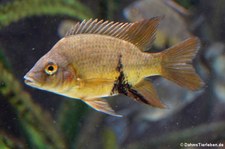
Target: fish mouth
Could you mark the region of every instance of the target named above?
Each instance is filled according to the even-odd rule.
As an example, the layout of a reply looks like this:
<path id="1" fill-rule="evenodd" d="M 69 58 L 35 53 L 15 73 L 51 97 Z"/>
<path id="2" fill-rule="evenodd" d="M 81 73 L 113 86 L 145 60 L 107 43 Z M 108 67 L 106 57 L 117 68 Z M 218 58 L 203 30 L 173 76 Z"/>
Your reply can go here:
<path id="1" fill-rule="evenodd" d="M 24 79 L 26 80 L 24 82 L 27 84 L 31 84 L 35 81 L 34 80 L 25 76 Z"/>
<path id="2" fill-rule="evenodd" d="M 30 77 L 26 75 L 24 77 L 25 81 L 24 79 L 25 84 L 30 85 L 28 86 L 38 87 L 39 85 L 38 86 L 39 83 L 37 81 Z"/>

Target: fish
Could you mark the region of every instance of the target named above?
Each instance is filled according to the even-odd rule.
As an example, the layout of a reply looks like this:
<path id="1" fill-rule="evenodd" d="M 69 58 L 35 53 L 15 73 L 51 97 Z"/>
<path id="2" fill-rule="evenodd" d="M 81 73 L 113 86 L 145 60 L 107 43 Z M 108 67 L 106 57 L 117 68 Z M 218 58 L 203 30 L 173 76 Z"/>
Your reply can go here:
<path id="1" fill-rule="evenodd" d="M 123 12 L 125 18 L 132 22 L 150 18 L 156 16 L 156 15 L 160 16 L 164 16 L 163 22 L 159 24 L 158 31 L 156 41 L 155 40 L 154 45 L 158 48 L 162 48 L 166 46 L 164 45 L 168 45 L 171 46 L 182 41 L 187 38 L 191 37 L 192 36 L 188 29 L 188 25 L 186 19 L 184 19 L 191 15 L 190 12 L 172 0 L 137 0 L 124 9 Z"/>
<path id="2" fill-rule="evenodd" d="M 138 102 L 153 106 L 151 107 L 165 108 L 166 106 L 160 99 L 154 86 L 148 78 L 152 76 L 161 76 L 183 87 L 193 90 L 197 90 L 201 88 L 204 83 L 195 71 L 192 62 L 200 47 L 200 40 L 196 37 L 191 37 L 161 52 L 154 52 L 156 53 L 147 52 L 151 47 L 155 39 L 157 27 L 162 17 L 153 17 L 153 18 L 131 23 L 124 23 L 109 21 L 105 21 L 96 19 L 84 20 L 78 23 L 44 55 L 36 63 L 27 73 L 24 77 L 26 84 L 32 87 L 55 93 L 61 95 L 74 99 L 78 99 L 84 102 L 91 107 L 98 111 L 114 116 L 122 117 L 122 115 L 116 113 L 108 103 L 105 98 L 122 94 L 131 98 Z"/>

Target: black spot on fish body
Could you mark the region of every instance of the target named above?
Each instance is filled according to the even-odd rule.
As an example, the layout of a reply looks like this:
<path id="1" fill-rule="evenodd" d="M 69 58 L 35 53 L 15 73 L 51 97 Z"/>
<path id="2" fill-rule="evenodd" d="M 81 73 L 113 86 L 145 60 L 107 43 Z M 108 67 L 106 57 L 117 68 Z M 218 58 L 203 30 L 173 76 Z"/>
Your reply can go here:
<path id="1" fill-rule="evenodd" d="M 114 83 L 114 85 L 111 91 L 111 95 L 116 94 L 123 94 L 130 97 L 135 99 L 136 101 L 140 101 L 144 103 L 148 104 L 148 102 L 139 92 L 134 89 L 133 89 L 131 84 L 129 84 L 128 80 L 127 80 L 123 71 L 122 56 L 123 55 L 119 55 L 118 64 L 116 68 L 116 69 L 119 73 L 119 75 L 116 79 Z"/>
<path id="2" fill-rule="evenodd" d="M 116 69 L 118 72 L 122 72 L 123 71 L 122 68 L 123 70 L 122 59 L 122 55 L 120 53 L 118 61 L 118 65 L 117 65 Z"/>
<path id="3" fill-rule="evenodd" d="M 119 76 L 114 83 L 114 84 L 113 88 L 111 92 L 112 94 L 116 93 L 125 94 L 123 95 L 128 95 L 128 91 L 130 87 L 131 89 L 131 86 L 125 79 L 124 73 L 122 72 L 121 71 Z"/>
<path id="4" fill-rule="evenodd" d="M 111 91 L 111 95 L 115 94 L 119 94 L 117 93 L 127 95 L 127 92 L 130 87 L 129 83 L 128 82 L 125 77 L 123 70 L 122 57 L 122 55 L 119 55 L 118 59 L 118 63 L 116 69 L 116 71 L 120 72 L 119 73 L 119 75 L 116 79 L 114 83 L 114 85 Z"/>

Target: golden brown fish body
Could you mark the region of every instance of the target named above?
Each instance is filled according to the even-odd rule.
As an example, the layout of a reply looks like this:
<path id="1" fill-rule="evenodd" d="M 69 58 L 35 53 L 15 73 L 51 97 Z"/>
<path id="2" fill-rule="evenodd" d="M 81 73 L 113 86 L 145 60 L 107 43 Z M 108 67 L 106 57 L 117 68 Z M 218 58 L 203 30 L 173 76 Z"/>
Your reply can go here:
<path id="1" fill-rule="evenodd" d="M 119 94 L 123 94 L 133 98 L 137 101 L 157 107 L 165 107 L 160 101 L 152 84 L 143 78 L 150 76 L 160 75 L 180 85 L 193 90 L 199 88 L 202 83 L 200 79 L 195 72 L 191 64 L 192 59 L 195 55 L 199 47 L 199 40 L 196 38 L 190 38 L 162 52 L 156 53 L 148 53 L 143 51 L 150 47 L 155 38 L 155 31 L 160 18 L 154 18 L 152 19 L 134 23 L 122 23 L 106 22 L 94 20 L 84 21 L 80 24 L 79 23 L 45 55 L 44 55 L 26 75 L 24 80 L 27 84 L 37 88 L 46 90 L 70 97 L 80 99 L 95 109 L 112 115 L 116 115 L 107 103 L 100 97 L 104 97 Z"/>
<path id="2" fill-rule="evenodd" d="M 96 35 L 82 35 L 82 34 L 75 37 L 71 36 L 64 38 L 53 48 L 51 52 L 56 52 L 67 57 L 72 64 L 75 70 L 80 70 L 75 73 L 77 77 L 83 80 L 87 80 L 94 83 L 92 85 L 71 90 L 65 94 L 70 96 L 74 98 L 86 98 L 104 96 L 108 96 L 111 94 L 114 83 L 116 79 L 120 75 L 120 71 L 123 71 L 124 75 L 130 84 L 135 84 L 145 77 L 148 76 L 159 74 L 160 67 L 155 65 L 159 65 L 159 60 L 158 54 L 148 54 L 140 51 L 137 47 L 130 43 L 113 37 L 108 36 Z M 63 49 L 61 45 L 69 45 Z M 101 81 L 105 83 L 107 84 L 100 84 Z M 72 83 L 71 86 L 75 86 Z"/>

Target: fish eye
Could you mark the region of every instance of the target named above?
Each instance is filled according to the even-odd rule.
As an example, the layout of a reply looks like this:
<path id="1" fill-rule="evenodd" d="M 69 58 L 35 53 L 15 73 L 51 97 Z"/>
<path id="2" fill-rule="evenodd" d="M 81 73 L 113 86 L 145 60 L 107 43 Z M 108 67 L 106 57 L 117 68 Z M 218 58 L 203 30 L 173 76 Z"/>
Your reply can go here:
<path id="1" fill-rule="evenodd" d="M 50 64 L 46 65 L 45 69 L 45 73 L 49 75 L 52 75 L 56 73 L 58 69 L 58 66 L 57 65 L 53 63 L 48 63 Z"/>

